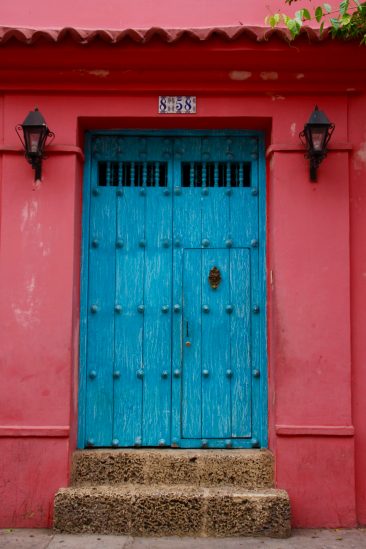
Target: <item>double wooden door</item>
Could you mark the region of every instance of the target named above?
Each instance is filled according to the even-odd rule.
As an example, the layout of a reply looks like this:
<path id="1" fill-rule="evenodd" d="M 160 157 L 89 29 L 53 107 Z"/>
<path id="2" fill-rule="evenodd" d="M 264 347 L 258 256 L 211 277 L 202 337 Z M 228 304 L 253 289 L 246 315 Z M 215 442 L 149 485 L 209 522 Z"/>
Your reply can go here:
<path id="1" fill-rule="evenodd" d="M 80 369 L 79 446 L 110 447 L 150 446 L 197 447 L 254 447 L 266 445 L 265 283 L 264 268 L 264 188 L 261 135 L 236 132 L 194 133 L 126 133 L 90 135 L 84 192 L 81 337 Z"/>

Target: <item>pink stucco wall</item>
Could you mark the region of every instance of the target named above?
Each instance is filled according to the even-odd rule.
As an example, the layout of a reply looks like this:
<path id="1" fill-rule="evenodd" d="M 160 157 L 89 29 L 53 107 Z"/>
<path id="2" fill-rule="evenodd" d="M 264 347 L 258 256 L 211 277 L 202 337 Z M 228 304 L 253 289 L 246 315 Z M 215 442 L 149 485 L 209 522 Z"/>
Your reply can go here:
<path id="1" fill-rule="evenodd" d="M 257 51 L 251 44 L 251 57 L 234 44 L 229 61 L 219 57 L 217 43 L 189 51 L 192 61 L 201 58 L 207 69 L 217 58 L 226 71 L 257 66 L 268 75 L 249 82 L 226 79 L 212 67 L 211 80 L 201 79 L 197 93 L 198 115 L 191 117 L 159 117 L 157 112 L 158 79 L 125 83 L 109 77 L 82 69 L 86 49 L 76 47 L 64 62 L 79 63 L 78 73 L 53 73 L 63 83 L 51 90 L 55 80 L 41 80 L 40 91 L 29 91 L 38 82 L 24 72 L 14 77 L 14 62 L 30 54 L 26 46 L 9 45 L 6 68 L 4 86 L 8 89 L 0 97 L 0 179 L 1 183 L 0 270 L 0 353 L 2 380 L 0 387 L 0 416 L 1 496 L 0 526 L 50 526 L 54 491 L 68 483 L 70 454 L 75 446 L 77 411 L 78 336 L 82 162 L 74 147 L 83 148 L 84 129 L 105 128 L 256 128 L 265 130 L 268 144 L 268 259 L 269 423 L 270 447 L 275 452 L 277 485 L 290 491 L 294 526 L 352 526 L 366 522 L 366 482 L 363 472 L 366 455 L 366 437 L 362 399 L 365 388 L 366 268 L 364 237 L 366 230 L 364 179 L 366 175 L 366 125 L 361 115 L 366 111 L 366 99 L 361 85 L 356 96 L 336 70 L 339 58 L 332 46 L 322 49 L 324 62 L 335 65 L 326 78 L 306 77 L 314 61 L 306 47 L 300 74 L 296 58 L 291 59 L 285 45 L 276 42 Z M 56 146 L 65 148 L 52 151 L 44 165 L 44 180 L 38 191 L 32 188 L 33 173 L 20 154 L 14 127 L 37 104 L 56 135 Z M 336 125 L 330 154 L 319 170 L 319 184 L 309 184 L 308 165 L 298 144 L 298 134 L 317 101 Z M 179 88 L 196 90 L 195 73 L 176 73 L 172 64 L 169 73 L 172 89 L 180 77 Z M 49 66 L 58 62 L 57 52 L 75 47 L 67 43 L 53 50 L 41 44 L 31 51 L 45 54 L 41 62 Z M 159 51 L 183 62 L 185 48 L 178 44 L 177 50 L 167 46 Z M 99 64 L 107 45 L 92 46 Z M 282 62 L 284 71 L 273 80 L 273 64 Z M 115 48 L 114 53 L 115 68 L 126 61 Z M 350 56 L 347 79 L 353 69 L 356 57 Z M 10 24 L 13 4 L 5 9 Z M 128 60 L 135 59 L 136 51 L 130 51 Z M 150 48 L 156 61 L 155 45 Z M 141 52 L 144 58 L 150 46 Z"/>
<path id="2" fill-rule="evenodd" d="M 350 169 L 350 241 L 351 263 L 350 277 L 351 295 L 351 336 L 352 370 L 352 414 L 355 427 L 355 441 L 356 489 L 357 517 L 360 524 L 366 524 L 366 478 L 365 474 L 366 450 L 365 398 L 366 382 L 366 340 L 365 336 L 366 320 L 366 250 L 365 246 L 366 224 L 366 188 L 365 184 L 366 154 L 366 127 L 365 120 L 360 117 L 360 113 L 364 113 L 366 107 L 364 97 L 358 97 L 353 100 L 349 115 L 349 132 L 354 144 L 354 153 L 351 158 Z"/>
<path id="3" fill-rule="evenodd" d="M 164 27 L 198 27 L 221 26 L 252 25 L 264 26 L 264 20 L 267 15 L 281 10 L 287 13 L 292 13 L 301 7 L 313 8 L 310 0 L 300 0 L 290 7 L 284 5 L 284 0 L 266 0 L 265 2 L 248 0 L 228 0 L 224 2 L 220 0 L 188 0 L 179 3 L 168 0 L 136 0 L 132 3 L 128 0 L 110 0 L 103 4 L 98 0 L 65 0 L 61 3 L 53 2 L 46 3 L 42 0 L 33 0 L 32 5 L 21 0 L 14 0 L 1 6 L 1 17 L 0 24 L 6 26 L 17 26 L 42 28 L 47 27 L 57 27 L 109 28 L 114 29 L 132 27 L 143 28 L 155 26 Z"/>

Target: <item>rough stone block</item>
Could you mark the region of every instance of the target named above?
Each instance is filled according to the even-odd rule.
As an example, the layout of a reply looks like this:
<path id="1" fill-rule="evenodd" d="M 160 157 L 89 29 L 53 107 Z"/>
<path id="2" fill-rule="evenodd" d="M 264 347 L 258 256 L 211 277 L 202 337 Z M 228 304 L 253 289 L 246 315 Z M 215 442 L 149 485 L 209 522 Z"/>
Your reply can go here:
<path id="1" fill-rule="evenodd" d="M 148 484 L 185 484 L 201 486 L 232 485 L 244 487 L 249 489 L 273 487 L 273 457 L 270 451 L 262 450 L 149 450 L 120 449 L 116 450 L 86 450 L 74 452 L 72 475 L 72 485 L 83 485 L 131 483 Z"/>
<path id="2" fill-rule="evenodd" d="M 127 485 L 117 486 L 79 487 L 61 489 L 55 496 L 55 530 L 67 533 L 83 533 L 122 534 L 138 536 L 165 536 L 169 535 L 186 536 L 258 536 L 287 537 L 290 532 L 290 508 L 287 494 L 280 490 L 271 489 L 256 491 L 241 490 L 233 487 L 205 488 L 183 485 L 163 486 Z"/>
<path id="3" fill-rule="evenodd" d="M 170 535 L 183 536 L 199 536 L 202 530 L 203 512 L 203 501 L 201 493 L 197 489 L 186 486 L 184 488 L 176 489 L 172 488 L 168 489 L 159 487 L 142 491 L 134 503 L 131 524 L 130 534 L 136 536 L 166 536 Z"/>
<path id="4" fill-rule="evenodd" d="M 223 489 L 212 489 L 205 494 L 207 515 L 206 526 L 206 534 L 215 537 L 248 536 L 264 536 L 284 538 L 290 535 L 290 522 L 291 516 L 289 499 L 287 493 L 281 490 L 241 491 L 230 488 Z"/>
<path id="5" fill-rule="evenodd" d="M 128 488 L 124 490 L 123 497 L 112 487 L 82 487 L 78 488 L 72 488 L 62 489 L 55 495 L 54 516 L 54 527 L 57 531 L 61 531 L 67 533 L 99 533 L 103 534 L 122 533 L 128 533 L 130 529 L 130 518 L 134 493 Z"/>
<path id="6" fill-rule="evenodd" d="M 270 451 L 260 450 L 226 450 L 202 453 L 198 456 L 198 464 L 200 483 L 203 486 L 231 485 L 236 486 L 245 487 L 249 489 L 264 488 L 269 488 L 273 487 L 274 480 L 273 475 L 273 456 Z"/>
<path id="7" fill-rule="evenodd" d="M 137 450 L 83 450 L 74 452 L 73 457 L 71 476 L 71 481 L 73 485 L 79 485 L 84 484 L 88 485 L 128 483 L 143 483 L 144 479 L 144 466 L 146 459 L 145 455 Z"/>

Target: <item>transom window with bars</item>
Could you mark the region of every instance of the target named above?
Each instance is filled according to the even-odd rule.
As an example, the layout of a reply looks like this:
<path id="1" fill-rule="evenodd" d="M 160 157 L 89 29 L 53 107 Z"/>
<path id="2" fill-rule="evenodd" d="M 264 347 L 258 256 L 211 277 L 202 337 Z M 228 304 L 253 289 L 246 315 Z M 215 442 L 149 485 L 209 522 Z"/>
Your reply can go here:
<path id="1" fill-rule="evenodd" d="M 250 187 L 251 183 L 251 162 L 183 162 L 181 165 L 181 175 L 182 181 L 181 185 L 184 187 Z"/>
<path id="2" fill-rule="evenodd" d="M 126 187 L 167 187 L 168 183 L 168 166 L 166 162 L 141 162 L 123 161 L 119 162 L 113 161 L 100 161 L 98 164 L 98 185 L 105 187 L 115 187 L 119 186 Z"/>
<path id="3" fill-rule="evenodd" d="M 98 161 L 98 186 L 107 187 L 168 187 L 168 163 L 157 161 Z M 251 162 L 195 162 L 182 162 L 180 166 L 180 186 L 185 187 L 251 187 Z"/>

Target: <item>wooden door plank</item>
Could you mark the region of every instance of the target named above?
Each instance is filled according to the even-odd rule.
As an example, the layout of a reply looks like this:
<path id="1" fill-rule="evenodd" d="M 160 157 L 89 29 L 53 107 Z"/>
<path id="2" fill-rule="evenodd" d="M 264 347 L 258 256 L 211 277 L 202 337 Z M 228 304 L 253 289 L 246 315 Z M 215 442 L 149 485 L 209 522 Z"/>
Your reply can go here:
<path id="1" fill-rule="evenodd" d="M 114 370 L 114 440 L 119 441 L 119 446 L 132 446 L 141 442 L 142 432 L 142 380 L 137 373 L 143 369 L 143 317 L 138 311 L 138 305 L 143 302 L 145 253 L 144 249 L 139 246 L 139 242 L 145 238 L 145 197 L 139 194 L 139 188 L 124 187 L 122 196 L 117 197 L 116 271 L 116 295 L 115 306 L 120 307 L 120 311 L 115 311 L 115 346 L 116 352 Z"/>
<path id="2" fill-rule="evenodd" d="M 253 398 L 258 404 L 253 415 L 253 423 L 256 421 L 258 438 L 261 447 L 268 447 L 268 395 L 267 350 L 267 286 L 266 237 L 267 233 L 266 218 L 266 173 L 265 144 L 263 136 L 257 136 L 258 150 L 258 162 L 256 162 L 259 209 L 259 219 L 258 223 L 259 227 L 258 270 L 259 279 L 258 284 L 258 293 L 259 299 L 262 305 L 259 319 L 259 343 L 260 347 L 259 352 L 258 365 L 260 369 L 260 378 L 253 378 Z"/>
<path id="3" fill-rule="evenodd" d="M 263 330 L 262 322 L 265 317 L 265 311 L 266 305 L 265 296 L 261 291 L 260 277 L 259 254 L 260 250 L 265 244 L 258 240 L 258 246 L 251 248 L 250 256 L 251 284 L 251 346 L 252 352 L 251 356 L 252 376 L 252 435 L 255 445 L 261 440 L 261 433 L 262 405 L 260 391 L 261 376 L 263 375 L 263 368 L 261 362 L 262 357 L 261 344 L 261 330 Z M 253 374 L 259 371 L 259 376 Z"/>
<path id="4" fill-rule="evenodd" d="M 231 437 L 231 402 L 230 379 L 225 372 L 230 369 L 230 314 L 226 313 L 226 308 L 230 303 L 230 288 L 229 249 L 231 239 L 230 228 L 230 195 L 225 187 L 226 181 L 226 171 L 218 169 L 218 162 L 223 166 L 226 159 L 227 139 L 218 137 L 207 138 L 203 148 L 209 151 L 214 163 L 214 186 L 209 188 L 208 193 L 203 196 L 202 207 L 202 244 L 203 248 L 202 265 L 202 306 L 210 308 L 208 313 L 202 312 L 202 438 L 220 438 Z M 220 270 L 222 281 L 217 289 L 212 289 L 209 284 L 208 277 L 211 270 L 215 266 Z"/>
<path id="5" fill-rule="evenodd" d="M 202 250 L 198 249 L 184 250 L 183 267 L 183 353 L 182 390 L 182 438 L 202 438 L 202 390 L 201 367 L 201 309 L 202 305 L 201 292 Z"/>
<path id="6" fill-rule="evenodd" d="M 232 385 L 233 405 L 233 436 L 251 436 L 254 440 L 260 438 L 257 427 L 260 423 L 260 412 L 262 404 L 259 399 L 259 378 L 252 374 L 260 369 L 260 317 L 264 303 L 263 298 L 258 291 L 259 274 L 258 251 L 265 243 L 260 241 L 259 234 L 259 196 L 260 192 L 258 174 L 258 141 L 256 137 L 248 137 L 240 142 L 237 153 L 244 162 L 250 162 L 250 172 L 245 175 L 251 179 L 245 182 L 246 186 L 233 189 L 230 202 L 230 229 L 234 248 L 247 248 L 249 254 L 250 268 L 249 312 L 250 322 L 250 361 L 247 367 L 242 363 L 238 362 L 236 366 L 239 371 L 240 381 L 234 373 Z M 243 339 L 239 340 L 239 346 L 245 351 L 247 333 L 244 328 Z M 239 387 L 241 382 L 248 392 L 245 398 Z M 259 313 L 252 312 L 259 307 Z M 245 294 L 247 289 L 243 288 Z"/>
<path id="7" fill-rule="evenodd" d="M 182 415 L 184 406 L 187 409 L 184 413 L 189 414 L 187 407 L 190 403 L 183 398 L 182 389 L 184 383 L 189 382 L 183 361 L 184 346 L 183 345 L 183 258 L 184 250 L 194 248 L 200 248 L 202 239 L 201 228 L 201 188 L 191 187 L 182 187 L 182 180 L 181 161 L 200 160 L 201 156 L 201 137 L 188 137 L 186 138 L 175 138 L 174 144 L 172 170 L 173 168 L 173 206 L 174 210 L 173 223 L 173 305 L 179 306 L 173 314 L 173 329 L 172 338 L 173 344 L 172 367 L 173 371 L 172 388 L 172 438 L 173 444 L 179 444 L 179 440 L 182 436 L 183 422 Z M 201 404 L 200 395 L 196 396 L 200 399 L 193 404 L 198 414 L 196 422 L 201 423 Z M 195 346 L 196 357 L 194 367 L 200 369 L 200 346 Z M 200 433 L 200 427 L 195 431 Z"/>
<path id="8" fill-rule="evenodd" d="M 171 256 L 171 198 L 163 196 L 161 189 L 148 189 L 146 200 L 146 240 L 144 306 L 144 365 L 143 418 L 143 445 L 153 446 L 170 444 L 170 414 L 171 400 L 170 396 L 171 374 Z M 164 247 L 164 240 L 169 241 L 169 247 Z M 163 313 L 163 307 L 169 307 L 168 312 Z M 166 378 L 164 371 L 168 374 Z"/>
<path id="9" fill-rule="evenodd" d="M 158 177 L 159 163 L 170 150 L 170 141 L 162 139 L 151 139 L 148 145 L 148 158 L 155 162 L 156 177 L 155 186 L 146 189 L 146 209 L 145 213 L 146 237 L 144 297 L 144 352 L 143 427 L 143 444 L 149 446 L 161 446 L 170 445 L 171 439 L 170 427 L 171 423 L 171 331 L 172 265 L 172 195 L 166 193 L 166 187 L 158 187 Z"/>
<path id="10" fill-rule="evenodd" d="M 88 299 L 89 277 L 89 257 L 90 209 L 92 170 L 92 160 L 91 156 L 92 136 L 86 131 L 85 140 L 85 155 L 84 176 L 82 198 L 83 202 L 82 207 L 82 238 L 81 261 L 80 294 L 80 335 L 79 358 L 78 410 L 78 421 L 77 448 L 84 448 L 86 444 L 86 437 L 85 433 L 86 423 L 87 376 L 87 353 L 88 339 L 87 335 L 88 323 Z"/>
<path id="11" fill-rule="evenodd" d="M 232 412 L 232 437 L 251 437 L 251 410 L 252 406 L 251 395 L 251 363 L 250 342 L 251 338 L 250 323 L 251 312 L 250 307 L 250 286 L 251 282 L 250 271 L 250 251 L 246 249 L 231 249 L 230 254 L 230 283 L 231 301 L 234 305 L 234 310 L 231 316 L 230 336 L 231 342 L 231 369 L 232 373 L 231 384 Z"/>
<path id="12" fill-rule="evenodd" d="M 243 183 L 237 188 L 233 188 L 230 202 L 231 218 L 230 232 L 234 247 L 240 248 L 250 246 L 253 239 L 258 239 L 258 162 L 256 157 L 258 153 L 256 138 L 250 137 L 240 139 L 234 137 L 232 146 L 233 158 L 239 162 L 241 166 L 245 165 L 250 165 L 249 174 L 247 169 L 243 169 L 242 173 Z"/>
<path id="13" fill-rule="evenodd" d="M 202 311 L 202 438 L 225 438 L 231 436 L 231 409 L 230 378 L 225 374 L 230 368 L 230 315 L 226 309 L 230 304 L 230 288 L 229 249 L 208 249 L 202 251 L 202 307 L 208 307 L 208 313 Z M 208 279 L 212 267 L 219 269 L 221 276 L 221 283 L 217 289 L 211 288 Z"/>
<path id="14" fill-rule="evenodd" d="M 104 187 L 94 187 L 91 201 L 89 274 L 88 317 L 87 377 L 86 430 L 86 438 L 95 446 L 109 446 L 112 441 L 113 392 L 114 330 L 115 245 L 116 227 L 116 212 L 115 193 L 112 188 Z"/>

